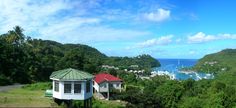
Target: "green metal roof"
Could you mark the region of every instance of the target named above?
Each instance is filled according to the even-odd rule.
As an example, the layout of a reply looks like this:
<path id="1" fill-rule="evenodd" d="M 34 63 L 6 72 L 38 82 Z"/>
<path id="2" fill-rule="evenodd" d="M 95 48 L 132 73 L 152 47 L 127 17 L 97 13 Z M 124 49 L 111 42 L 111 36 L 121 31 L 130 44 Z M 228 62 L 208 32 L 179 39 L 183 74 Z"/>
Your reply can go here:
<path id="1" fill-rule="evenodd" d="M 53 72 L 50 76 L 50 79 L 54 79 L 65 80 L 83 80 L 90 79 L 94 78 L 94 76 L 86 72 L 70 68 L 66 69 L 65 69 Z"/>

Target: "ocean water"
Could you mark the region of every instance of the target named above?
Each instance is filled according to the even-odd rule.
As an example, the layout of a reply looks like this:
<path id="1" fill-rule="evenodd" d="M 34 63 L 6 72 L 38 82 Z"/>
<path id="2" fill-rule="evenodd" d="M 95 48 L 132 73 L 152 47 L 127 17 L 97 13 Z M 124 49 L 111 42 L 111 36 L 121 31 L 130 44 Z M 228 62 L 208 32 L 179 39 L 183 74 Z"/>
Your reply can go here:
<path id="1" fill-rule="evenodd" d="M 161 63 L 161 67 L 155 68 L 153 69 L 153 73 L 155 74 L 162 75 L 166 75 L 170 76 L 171 79 L 181 80 L 185 80 L 191 78 L 195 80 L 207 79 L 211 79 L 215 77 L 214 76 L 213 74 L 210 74 L 202 72 L 184 72 L 179 70 L 184 67 L 189 67 L 193 66 L 197 63 L 197 59 L 158 59 L 160 62 Z"/>

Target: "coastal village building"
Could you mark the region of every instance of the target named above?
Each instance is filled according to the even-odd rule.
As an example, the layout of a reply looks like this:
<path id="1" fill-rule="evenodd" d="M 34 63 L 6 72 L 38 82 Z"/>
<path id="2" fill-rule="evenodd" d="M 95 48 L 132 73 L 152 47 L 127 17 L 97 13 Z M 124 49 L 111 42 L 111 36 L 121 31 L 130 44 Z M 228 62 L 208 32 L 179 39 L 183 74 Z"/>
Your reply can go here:
<path id="1" fill-rule="evenodd" d="M 119 68 L 114 66 L 106 65 L 102 65 L 102 68 L 105 69 L 112 69 L 119 70 Z"/>
<path id="2" fill-rule="evenodd" d="M 109 96 L 111 91 L 114 89 L 121 91 L 122 87 L 121 88 L 122 81 L 121 79 L 112 75 L 105 73 L 101 73 L 96 75 L 95 75 L 93 87 L 94 88 L 94 92 L 100 93 L 102 94 L 106 93 L 107 97 L 108 101 L 109 100 Z"/>
<path id="3" fill-rule="evenodd" d="M 92 81 L 94 77 L 94 76 L 86 72 L 70 68 L 66 69 L 53 72 L 50 77 L 51 80 L 53 80 L 53 97 L 55 101 L 56 102 L 60 104 L 62 101 L 67 102 L 71 102 L 71 100 L 84 100 L 84 107 L 88 108 L 92 107 L 92 94 L 93 96 L 92 87 Z"/>

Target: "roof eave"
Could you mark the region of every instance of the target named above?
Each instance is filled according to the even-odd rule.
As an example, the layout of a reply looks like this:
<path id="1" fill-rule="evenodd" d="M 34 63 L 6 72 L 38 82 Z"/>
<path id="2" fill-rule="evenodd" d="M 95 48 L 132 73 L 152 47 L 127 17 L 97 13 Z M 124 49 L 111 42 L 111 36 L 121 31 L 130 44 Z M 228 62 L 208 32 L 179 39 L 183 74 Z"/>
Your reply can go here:
<path id="1" fill-rule="evenodd" d="M 64 81 L 83 81 L 92 80 L 94 78 L 82 79 L 62 79 L 50 78 L 51 80 Z"/>
<path id="2" fill-rule="evenodd" d="M 97 84 L 100 84 L 106 82 L 124 82 L 122 80 L 118 80 L 110 81 L 104 80 L 100 82 L 99 83 L 94 80 Z"/>
<path id="3" fill-rule="evenodd" d="M 60 79 L 53 78 L 49 78 L 52 80 L 56 80 L 59 81 Z"/>

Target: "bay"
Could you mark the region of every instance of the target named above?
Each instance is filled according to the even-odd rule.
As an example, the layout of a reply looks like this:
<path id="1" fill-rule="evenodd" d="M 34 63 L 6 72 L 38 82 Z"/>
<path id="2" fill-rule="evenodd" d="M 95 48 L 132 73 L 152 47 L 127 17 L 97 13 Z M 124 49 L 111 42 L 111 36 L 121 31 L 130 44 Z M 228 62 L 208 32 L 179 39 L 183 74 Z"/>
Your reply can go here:
<path id="1" fill-rule="evenodd" d="M 160 61 L 161 65 L 161 67 L 153 68 L 153 74 L 162 75 L 168 75 L 171 79 L 180 80 L 185 80 L 190 78 L 196 80 L 206 79 L 210 79 L 214 78 L 214 75 L 212 74 L 201 72 L 193 72 L 195 71 L 189 72 L 185 72 L 180 70 L 181 68 L 186 67 L 190 67 L 194 66 L 197 62 L 197 59 L 157 59 Z"/>

